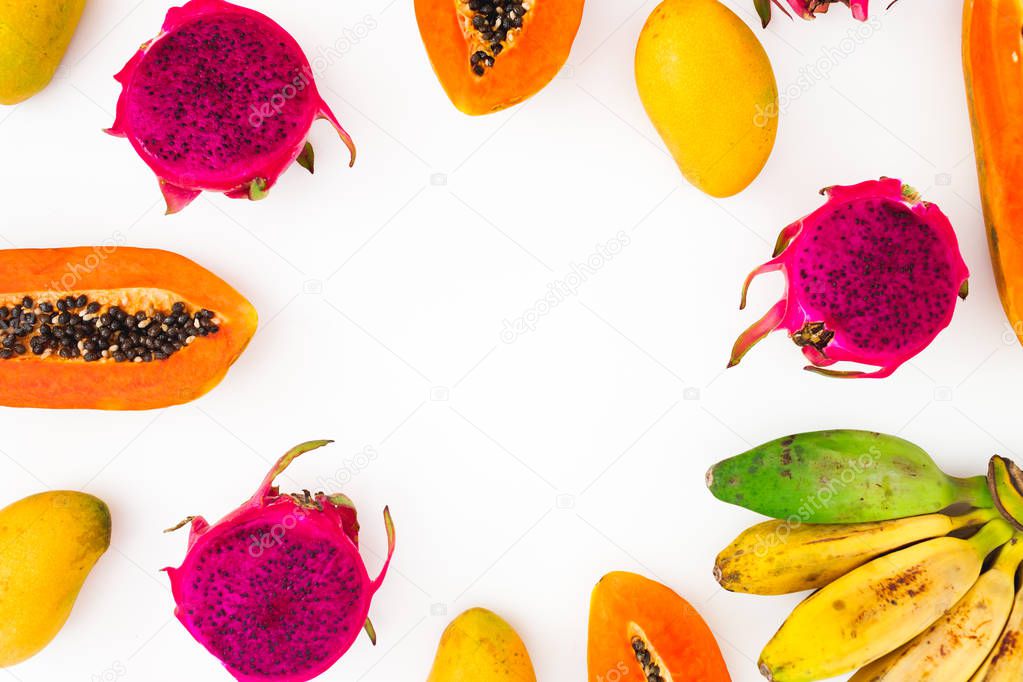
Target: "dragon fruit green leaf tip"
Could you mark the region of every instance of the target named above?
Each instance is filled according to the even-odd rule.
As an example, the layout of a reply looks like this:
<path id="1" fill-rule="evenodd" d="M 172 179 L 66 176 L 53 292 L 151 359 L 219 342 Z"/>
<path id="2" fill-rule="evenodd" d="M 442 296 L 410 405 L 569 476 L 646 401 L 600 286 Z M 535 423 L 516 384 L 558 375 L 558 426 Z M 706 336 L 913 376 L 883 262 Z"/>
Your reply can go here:
<path id="1" fill-rule="evenodd" d="M 194 0 L 168 11 L 161 33 L 142 47 L 115 77 L 122 85 L 115 120 L 108 133 L 126 138 L 158 178 L 170 214 L 182 209 L 204 190 L 224 193 L 231 198 L 262 199 L 279 177 L 294 161 L 313 172 L 313 150 L 307 139 L 313 121 L 323 117 L 331 123 L 349 149 L 353 164 L 356 152 L 351 139 L 319 94 L 309 61 L 293 37 L 265 15 L 221 0 Z"/>
<path id="2" fill-rule="evenodd" d="M 867 21 L 869 0 L 787 0 L 788 4 L 796 15 L 805 19 L 813 19 L 819 13 L 826 13 L 832 3 L 841 2 L 849 7 L 855 19 L 862 21 Z M 755 6 L 765 28 L 770 22 L 772 11 L 772 3 L 788 16 L 792 16 L 780 0 L 754 0 Z"/>
<path id="3" fill-rule="evenodd" d="M 917 192 L 897 179 L 884 178 L 851 186 L 834 186 L 821 191 L 828 199 L 823 207 L 783 229 L 779 237 L 773 259 L 755 269 L 746 280 L 739 309 L 744 308 L 750 282 L 760 274 L 782 270 L 787 281 L 786 295 L 737 339 L 728 367 L 736 366 L 751 347 L 776 329 L 784 329 L 812 364 L 805 369 L 829 376 L 885 378 L 925 348 L 950 323 L 958 297 L 966 299 L 969 273 L 950 222 L 937 206 L 921 200 Z M 830 368 L 837 362 L 852 362 L 877 368 L 873 371 L 839 371 Z"/>
<path id="4" fill-rule="evenodd" d="M 167 568 L 176 605 L 175 614 L 191 635 L 221 662 L 239 682 L 306 682 L 326 671 L 350 648 L 363 628 L 375 645 L 375 632 L 368 616 L 371 600 L 382 584 L 394 550 L 395 532 L 388 509 L 383 510 L 389 550 L 379 577 L 371 580 L 358 551 L 359 524 L 353 503 L 343 494 L 310 493 L 282 494 L 273 482 L 297 456 L 332 442 L 323 440 L 300 444 L 279 459 L 252 497 L 212 527 L 201 517 L 190 517 L 172 530 L 191 524 L 187 555 L 179 568 Z"/>

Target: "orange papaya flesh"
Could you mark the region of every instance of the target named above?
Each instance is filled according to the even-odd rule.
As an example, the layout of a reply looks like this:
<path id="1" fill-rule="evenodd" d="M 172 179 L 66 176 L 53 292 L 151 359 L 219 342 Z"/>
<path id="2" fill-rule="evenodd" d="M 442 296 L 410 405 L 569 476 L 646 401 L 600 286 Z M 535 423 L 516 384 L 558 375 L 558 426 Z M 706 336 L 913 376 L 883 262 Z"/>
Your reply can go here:
<path id="1" fill-rule="evenodd" d="M 588 642 L 588 682 L 694 682 L 730 682 L 730 678 L 717 642 L 708 626 L 692 606 L 668 587 L 635 574 L 624 572 L 607 574 L 594 588 L 591 599 Z"/>
<path id="2" fill-rule="evenodd" d="M 963 63 L 971 118 L 983 209 L 996 283 L 1004 309 L 1015 334 L 1023 342 L 1023 118 L 1019 115 L 1023 107 L 1023 51 L 1023 2 L 1019 0 L 965 0 L 963 21 Z"/>
<path id="3" fill-rule="evenodd" d="M 414 0 L 417 22 L 430 60 L 443 88 L 455 106 L 465 114 L 478 115 L 495 112 L 521 102 L 539 91 L 555 77 L 567 60 L 582 18 L 584 0 Z"/>
<path id="4" fill-rule="evenodd" d="M 255 331 L 258 316 L 249 302 L 225 282 L 187 258 L 167 251 L 108 246 L 55 249 L 0 249 L 0 405 L 18 407 L 142 410 L 178 404 L 198 398 L 216 385 L 244 349 Z"/>

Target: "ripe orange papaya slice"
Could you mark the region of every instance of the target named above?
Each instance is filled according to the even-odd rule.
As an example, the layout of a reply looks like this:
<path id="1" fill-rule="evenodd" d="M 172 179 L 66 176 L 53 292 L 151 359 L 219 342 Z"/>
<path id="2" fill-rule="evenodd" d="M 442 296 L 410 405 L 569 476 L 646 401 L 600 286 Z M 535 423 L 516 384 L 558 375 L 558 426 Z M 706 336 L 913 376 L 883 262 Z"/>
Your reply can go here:
<path id="1" fill-rule="evenodd" d="M 444 89 L 455 106 L 464 113 L 474 115 L 491 113 L 519 103 L 538 92 L 555 77 L 567 60 L 582 18 L 584 0 L 415 0 L 415 9 L 420 32 L 433 67 Z"/>
<path id="2" fill-rule="evenodd" d="M 108 245 L 95 247 L 0 250 L 0 405 L 18 407 L 144 410 L 183 403 L 202 396 L 218 383 L 249 342 L 257 326 L 257 314 L 249 302 L 220 278 L 183 256 L 165 251 Z"/>
<path id="3" fill-rule="evenodd" d="M 995 279 L 1003 306 L 1015 335 L 1023 342 L 1023 193 L 1019 190 L 1023 177 L 1023 118 L 1019 115 L 1023 100 L 1023 66 L 1020 61 L 1023 2 L 1019 0 L 965 0 L 963 23 L 963 60 L 967 94 L 969 102 L 982 202 Z"/>
<path id="4" fill-rule="evenodd" d="M 588 682 L 730 682 L 730 677 L 718 645 L 709 627 L 690 604 L 666 586 L 638 575 L 625 572 L 615 572 L 604 576 L 594 589 L 591 598 L 588 651 Z"/>

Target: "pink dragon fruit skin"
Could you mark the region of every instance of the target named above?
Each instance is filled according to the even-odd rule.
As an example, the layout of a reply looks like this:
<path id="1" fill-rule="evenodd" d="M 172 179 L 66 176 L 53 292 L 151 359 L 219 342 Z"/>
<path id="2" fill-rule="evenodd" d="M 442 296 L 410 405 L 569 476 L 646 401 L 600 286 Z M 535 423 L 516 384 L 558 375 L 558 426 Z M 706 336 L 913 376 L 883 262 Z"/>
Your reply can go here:
<path id="1" fill-rule="evenodd" d="M 849 6 L 854 18 L 860 21 L 867 21 L 869 0 L 787 0 L 795 15 L 805 19 L 813 19 L 817 13 L 826 13 L 832 3 L 840 1 Z M 779 7 L 787 16 L 791 16 L 786 8 L 782 5 L 780 0 L 755 0 L 755 6 L 765 28 L 769 23 L 771 17 L 772 3 Z"/>
<path id="2" fill-rule="evenodd" d="M 261 199 L 295 160 L 312 172 L 314 155 L 306 139 L 313 121 L 323 117 L 333 125 L 355 159 L 355 149 L 351 139 L 318 93 L 309 61 L 291 35 L 263 14 L 219 0 L 194 0 L 168 11 L 161 33 L 143 46 L 114 78 L 122 84 L 115 121 L 107 133 L 128 138 L 136 151 L 157 175 L 170 214 L 182 209 L 204 190 L 222 192 L 233 198 Z"/>
<path id="3" fill-rule="evenodd" d="M 375 645 L 375 633 L 368 617 L 370 602 L 385 577 L 394 549 L 394 529 L 388 509 L 383 510 L 388 539 L 388 554 L 379 576 L 371 581 L 358 551 L 358 524 L 354 505 L 343 495 L 281 494 L 273 481 L 296 457 L 332 441 L 309 441 L 293 448 L 276 463 L 253 496 L 243 505 L 211 527 L 202 517 L 191 517 L 177 527 L 191 523 L 187 555 L 179 568 L 167 568 L 176 605 L 175 615 L 197 641 L 205 646 L 239 682 L 305 682 L 325 672 L 349 649 L 364 628 Z"/>
<path id="4" fill-rule="evenodd" d="M 786 295 L 737 339 L 728 367 L 736 365 L 751 347 L 775 329 L 786 329 L 812 365 L 805 369 L 830 376 L 884 378 L 925 348 L 950 323 L 957 297 L 966 298 L 969 274 L 949 220 L 936 205 L 921 201 L 916 192 L 896 179 L 884 178 L 851 186 L 834 186 L 821 191 L 829 198 L 825 206 L 782 230 L 772 260 L 753 270 L 744 284 L 740 309 L 745 307 L 747 289 L 756 275 L 781 270 L 787 278 Z M 878 368 L 873 372 L 828 370 L 835 362 L 854 362 Z"/>

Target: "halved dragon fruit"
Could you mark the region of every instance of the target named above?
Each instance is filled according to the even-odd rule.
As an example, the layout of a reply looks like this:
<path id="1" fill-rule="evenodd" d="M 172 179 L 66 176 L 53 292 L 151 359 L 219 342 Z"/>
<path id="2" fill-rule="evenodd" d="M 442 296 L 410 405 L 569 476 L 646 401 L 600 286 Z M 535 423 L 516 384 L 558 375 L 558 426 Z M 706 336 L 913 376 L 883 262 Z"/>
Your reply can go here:
<path id="1" fill-rule="evenodd" d="M 375 633 L 368 617 L 371 599 L 382 584 L 394 550 L 394 529 L 388 509 L 383 510 L 388 539 L 388 555 L 379 576 L 371 581 L 358 550 L 358 521 L 353 503 L 342 494 L 281 494 L 273 482 L 297 456 L 332 442 L 321 440 L 299 444 L 279 459 L 252 498 L 212 527 L 201 517 L 190 517 L 170 531 L 191 523 L 187 556 L 179 568 L 167 568 L 176 605 L 175 615 L 197 641 L 204 645 L 241 682 L 305 682 L 328 670 L 350 647 L 364 628 L 375 645 Z"/>
<path id="2" fill-rule="evenodd" d="M 318 93 L 308 59 L 291 35 L 265 15 L 221 0 L 194 0 L 168 11 L 161 33 L 143 46 L 115 77 L 123 86 L 110 134 L 128 138 L 139 155 L 157 175 L 170 213 L 180 211 L 204 190 L 222 192 L 233 198 L 262 199 L 281 174 L 296 160 L 312 173 L 314 152 L 306 139 L 314 119 L 325 118 L 334 126 L 355 160 L 355 149 L 351 139 Z"/>
<path id="3" fill-rule="evenodd" d="M 776 329 L 785 328 L 812 364 L 805 369 L 832 376 L 884 378 L 925 348 L 950 322 L 958 296 L 965 299 L 968 291 L 968 270 L 959 251 L 957 239 L 948 218 L 933 204 L 922 201 L 916 191 L 895 179 L 884 178 L 851 186 L 834 186 L 821 191 L 829 198 L 825 206 L 785 228 L 779 236 L 773 259 L 753 271 L 744 284 L 740 309 L 745 307 L 747 290 L 753 278 L 762 273 L 781 270 L 787 278 L 787 295 L 736 340 L 728 367 L 735 366 L 752 346 Z M 849 361 L 877 367 L 873 372 L 827 370 L 833 363 Z"/>
<path id="4" fill-rule="evenodd" d="M 799 16 L 805 19 L 813 19 L 817 13 L 826 13 L 832 3 L 841 1 L 850 8 L 855 19 L 862 21 L 867 21 L 869 0 L 786 0 L 798 17 Z M 771 20 L 772 3 L 778 6 L 787 16 L 791 16 L 780 0 L 754 0 L 756 8 L 765 28 Z"/>

